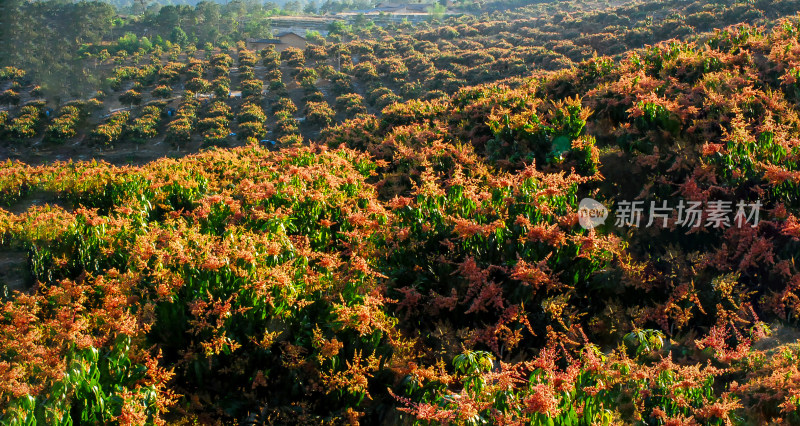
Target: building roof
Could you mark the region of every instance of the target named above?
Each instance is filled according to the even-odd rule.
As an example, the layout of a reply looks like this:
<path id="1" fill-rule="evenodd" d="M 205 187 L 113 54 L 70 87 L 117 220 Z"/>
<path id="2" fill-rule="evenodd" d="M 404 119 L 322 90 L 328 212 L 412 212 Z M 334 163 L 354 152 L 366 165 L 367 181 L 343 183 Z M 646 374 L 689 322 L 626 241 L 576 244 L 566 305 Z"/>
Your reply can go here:
<path id="1" fill-rule="evenodd" d="M 376 5 L 376 9 L 381 10 L 381 9 L 388 10 L 398 10 L 402 9 L 411 10 L 426 11 L 428 7 L 434 6 L 433 4 L 425 3 L 401 3 L 383 2 Z"/>
<path id="2" fill-rule="evenodd" d="M 405 7 L 408 10 L 427 11 L 428 8 L 432 6 L 431 4 L 406 4 Z"/>
<path id="3" fill-rule="evenodd" d="M 289 31 L 287 32 L 282 32 L 276 35 L 276 37 L 280 38 L 289 35 L 294 35 L 301 38 L 305 40 L 305 37 L 299 35 L 293 32 Z"/>
<path id="4" fill-rule="evenodd" d="M 280 40 L 276 39 L 251 39 L 253 40 L 248 40 L 248 42 L 252 43 L 273 44 L 279 44 L 283 43 Z"/>

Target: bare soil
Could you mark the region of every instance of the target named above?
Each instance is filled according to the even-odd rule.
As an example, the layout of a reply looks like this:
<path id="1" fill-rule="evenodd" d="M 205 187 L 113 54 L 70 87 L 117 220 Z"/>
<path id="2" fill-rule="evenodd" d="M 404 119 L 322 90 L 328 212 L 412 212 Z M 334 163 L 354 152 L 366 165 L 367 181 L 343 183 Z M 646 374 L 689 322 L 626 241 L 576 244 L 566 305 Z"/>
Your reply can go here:
<path id="1" fill-rule="evenodd" d="M 12 249 L 8 250 L 0 250 L 0 300 L 8 298 L 15 291 L 24 292 L 28 291 L 31 287 L 33 279 L 29 271 L 28 258 L 27 254 L 22 250 L 17 250 Z"/>

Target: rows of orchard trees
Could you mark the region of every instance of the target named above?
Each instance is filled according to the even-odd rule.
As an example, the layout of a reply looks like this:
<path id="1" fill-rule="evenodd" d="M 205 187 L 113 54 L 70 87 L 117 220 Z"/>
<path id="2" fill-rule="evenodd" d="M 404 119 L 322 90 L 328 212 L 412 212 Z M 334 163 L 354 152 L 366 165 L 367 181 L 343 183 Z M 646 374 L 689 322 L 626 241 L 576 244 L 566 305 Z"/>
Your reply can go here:
<path id="1" fill-rule="evenodd" d="M 476 70 L 465 79 L 466 70 L 445 69 L 456 76 L 440 75 L 444 86 L 496 78 L 479 66 L 490 61 L 486 55 L 502 61 L 489 70 L 504 76 L 524 74 L 531 68 L 557 69 L 568 67 L 595 54 L 616 54 L 671 38 L 687 38 L 713 29 L 744 22 L 756 24 L 794 14 L 800 5 L 797 0 L 741 2 L 726 0 L 712 3 L 671 1 L 657 3 L 612 5 L 601 1 L 578 2 L 573 1 L 540 3 L 485 15 L 462 15 L 442 21 L 435 19 L 412 26 L 407 22 L 378 27 L 366 16 L 357 17 L 350 25 L 342 21 L 332 22 L 327 40 L 334 43 L 356 40 L 379 45 L 387 37 L 407 36 L 416 41 L 426 40 L 436 44 L 443 62 L 459 62 L 463 67 Z M 0 66 L 15 66 L 27 71 L 51 97 L 88 97 L 107 77 L 106 70 L 97 65 L 120 52 L 134 61 L 154 51 L 171 52 L 176 45 L 185 52 L 194 50 L 231 49 L 241 40 L 271 37 L 271 18 L 276 12 L 273 5 L 234 1 L 225 4 L 203 1 L 194 6 L 182 5 L 160 7 L 134 14 L 120 15 L 109 3 L 91 2 L 70 3 L 48 2 L 25 3 L 14 1 L 8 6 L 13 13 L 4 13 L 1 27 Z M 441 46 L 442 41 L 471 41 L 469 46 Z"/>
<path id="2" fill-rule="evenodd" d="M 211 150 L 182 158 L 121 167 L 95 161 L 34 166 L 12 161 L 0 165 L 0 202 L 14 207 L 0 210 L 0 253 L 7 261 L 22 252 L 30 277 L 26 292 L 4 296 L 0 311 L 0 424 L 134 423 L 410 424 L 797 424 L 800 415 L 797 328 L 800 311 L 800 66 L 800 17 L 775 22 L 769 29 L 745 25 L 724 30 L 700 42 L 665 42 L 616 61 L 602 56 L 516 85 L 489 84 L 463 89 L 447 100 L 395 102 L 383 108 L 381 116 L 365 115 L 326 129 L 314 145 L 272 151 L 256 146 Z M 102 106 L 133 89 L 142 95 L 142 106 L 108 117 L 98 138 L 123 133 L 146 139 L 153 128 L 167 127 L 171 139 L 217 142 L 228 133 L 260 138 L 265 120 L 290 145 L 308 121 L 327 122 L 332 71 L 352 78 L 343 88 L 362 85 L 345 67 L 317 61 L 311 51 L 253 52 L 238 48 L 159 68 L 155 77 L 130 73 Z M 35 100 L 2 119 L 6 126 L 45 126 L 47 138 L 70 137 L 72 122 L 90 119 L 99 100 L 65 104 L 42 118 Z M 580 225 L 580 201 L 584 196 L 615 208 L 606 223 L 589 230 Z M 622 223 L 625 199 L 648 204 L 651 224 Z M 679 207 L 667 213 L 652 206 L 682 206 L 703 204 L 702 224 L 693 226 Z M 372 103 L 344 90 L 334 105 L 358 111 Z M 735 219 L 738 202 L 761 206 L 760 216 Z M 149 92 L 165 85 L 185 97 L 153 100 Z M 212 96 L 215 81 L 243 94 L 235 99 Z M 31 198 L 45 194 L 58 198 L 58 205 L 31 205 Z M 180 89 L 195 78 L 201 93 Z"/>
<path id="3" fill-rule="evenodd" d="M 365 113 L 377 114 L 395 102 L 415 99 L 430 100 L 445 99 L 465 86 L 501 81 L 511 84 L 535 70 L 567 69 L 596 54 L 614 55 L 650 42 L 693 34 L 728 22 L 756 22 L 785 13 L 791 9 L 791 0 L 782 0 L 769 9 L 762 3 L 673 4 L 678 12 L 669 12 L 666 5 L 579 8 L 573 3 L 532 6 L 497 16 L 451 18 L 445 23 L 398 24 L 381 27 L 361 18 L 356 26 L 335 25 L 327 38 L 312 34 L 304 50 L 248 52 L 241 41 L 234 46 L 227 41 L 246 35 L 237 33 L 224 40 L 216 38 L 190 40 L 179 33 L 158 34 L 173 27 L 186 28 L 212 19 L 222 9 L 201 4 L 194 8 L 162 9 L 158 17 L 149 15 L 150 39 L 130 33 L 132 22 L 122 22 L 94 36 L 85 27 L 81 51 L 90 67 L 87 72 L 95 89 L 89 106 L 76 113 L 69 102 L 49 96 L 40 74 L 26 72 L 20 67 L 6 67 L 0 76 L 0 102 L 7 107 L 0 117 L 0 129 L 6 141 L 20 147 L 68 142 L 110 148 L 121 142 L 156 143 L 165 140 L 180 148 L 212 144 L 242 143 L 249 138 L 294 144 L 315 136 L 322 128 Z M 247 111 L 258 108 L 265 114 L 255 130 L 252 121 L 239 122 L 236 117 L 244 106 Z M 96 19 L 104 20 L 108 14 L 95 7 Z M 220 102 L 231 111 L 221 114 Z"/>

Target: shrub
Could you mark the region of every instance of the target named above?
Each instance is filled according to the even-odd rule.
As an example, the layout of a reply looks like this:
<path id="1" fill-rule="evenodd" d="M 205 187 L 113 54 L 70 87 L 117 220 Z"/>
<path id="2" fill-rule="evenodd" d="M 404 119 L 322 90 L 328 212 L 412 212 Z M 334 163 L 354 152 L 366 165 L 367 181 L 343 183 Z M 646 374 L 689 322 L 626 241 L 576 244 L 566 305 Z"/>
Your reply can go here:
<path id="1" fill-rule="evenodd" d="M 122 134 L 124 125 L 128 122 L 130 115 L 128 111 L 115 112 L 101 124 L 91 131 L 89 138 L 92 142 L 106 146 L 111 146 L 118 141 Z"/>
<path id="2" fill-rule="evenodd" d="M 265 49 L 262 53 L 262 62 L 264 66 L 267 70 L 267 72 L 278 70 L 280 66 L 281 60 L 281 55 L 273 50 L 269 50 Z"/>
<path id="3" fill-rule="evenodd" d="M 197 128 L 201 133 L 203 138 L 204 144 L 216 145 L 224 141 L 228 136 L 230 132 L 229 125 L 232 114 L 229 106 L 222 101 L 216 101 L 210 105 L 206 113 L 206 117 L 197 122 Z"/>
<path id="4" fill-rule="evenodd" d="M 59 114 L 45 130 L 45 140 L 49 142 L 58 143 L 62 143 L 69 139 L 74 138 L 77 134 L 77 127 L 82 118 L 82 114 L 80 108 L 72 105 L 67 105 L 61 109 Z"/>
<path id="5" fill-rule="evenodd" d="M 168 98 L 171 96 L 172 92 L 172 88 L 168 86 L 164 85 L 162 85 L 155 87 L 151 92 L 153 97 L 160 98 Z"/>
<path id="6" fill-rule="evenodd" d="M 9 89 L 1 93 L 0 94 L 0 102 L 4 103 L 8 105 L 18 105 L 22 97 L 15 90 Z"/>
<path id="7" fill-rule="evenodd" d="M 285 135 L 296 134 L 298 130 L 297 120 L 287 111 L 281 111 L 275 112 L 276 122 L 275 129 L 276 134 L 281 135 Z"/>
<path id="8" fill-rule="evenodd" d="M 335 73 L 330 79 L 332 84 L 332 88 L 333 92 L 337 95 L 348 93 L 352 93 L 353 89 L 350 76 L 346 74 L 342 73 Z"/>
<path id="9" fill-rule="evenodd" d="M 230 80 L 226 77 L 219 77 L 212 81 L 211 88 L 212 91 L 217 98 L 221 98 L 225 99 L 229 97 L 230 91 Z"/>
<path id="10" fill-rule="evenodd" d="M 201 77 L 195 77 L 185 83 L 186 89 L 196 93 L 207 93 L 210 88 L 209 82 Z"/>
<path id="11" fill-rule="evenodd" d="M 189 96 L 181 103 L 177 110 L 175 119 L 167 125 L 166 134 L 166 140 L 174 145 L 179 146 L 190 142 L 196 121 L 196 113 L 198 106 L 198 101 L 193 97 Z"/>
<path id="12" fill-rule="evenodd" d="M 241 123 L 244 122 L 262 122 L 266 121 L 266 117 L 261 107 L 257 104 L 248 102 L 242 105 L 237 117 L 237 121 Z"/>
<path id="13" fill-rule="evenodd" d="M 302 50 L 293 47 L 289 47 L 280 53 L 280 59 L 286 62 L 288 66 L 293 68 L 298 69 L 303 67 L 305 63 L 305 57 Z"/>
<path id="14" fill-rule="evenodd" d="M 6 81 L 11 80 L 16 81 L 20 81 L 26 74 L 24 70 L 11 66 L 6 66 L 0 70 L 0 81 Z"/>
<path id="15" fill-rule="evenodd" d="M 221 53 L 213 55 L 209 62 L 211 66 L 220 66 L 226 68 L 230 68 L 233 64 L 233 59 L 228 55 L 224 53 Z"/>
<path id="16" fill-rule="evenodd" d="M 19 116 L 6 125 L 6 131 L 8 132 L 12 139 L 18 140 L 29 139 L 35 137 L 41 121 L 42 108 L 34 105 L 26 105 L 21 108 Z"/>
<path id="17" fill-rule="evenodd" d="M 336 110 L 351 117 L 361 113 L 366 113 L 367 110 L 363 104 L 363 97 L 357 94 L 345 94 L 336 98 Z"/>
<path id="18" fill-rule="evenodd" d="M 190 60 L 186 67 L 185 74 L 188 79 L 200 78 L 203 76 L 204 72 L 203 67 L 203 63 L 196 60 Z"/>
<path id="19" fill-rule="evenodd" d="M 254 67 L 256 63 L 256 57 L 253 51 L 246 50 L 239 50 L 238 62 L 240 67 L 244 66 L 245 67 Z"/>
<path id="20" fill-rule="evenodd" d="M 126 125 L 125 134 L 133 141 L 139 143 L 143 143 L 147 140 L 156 137 L 158 133 L 158 127 L 160 123 L 162 108 L 154 105 L 150 105 L 143 108 L 139 116 Z"/>
<path id="21" fill-rule="evenodd" d="M 307 102 L 305 109 L 306 122 L 312 125 L 323 127 L 330 125 L 333 121 L 334 111 L 330 108 L 326 102 Z"/>
<path id="22" fill-rule="evenodd" d="M 307 91 L 305 95 L 303 96 L 302 100 L 305 102 L 320 102 L 324 103 L 325 99 L 324 95 L 321 91 L 317 90 L 312 90 L 314 91 Z"/>
<path id="23" fill-rule="evenodd" d="M 282 97 L 277 100 L 272 106 L 272 112 L 276 113 L 284 111 L 291 115 L 297 112 L 297 107 L 291 99 L 287 97 Z"/>
<path id="24" fill-rule="evenodd" d="M 243 80 L 240 85 L 243 97 L 247 97 L 256 95 L 260 96 L 262 92 L 263 85 L 262 81 L 258 80 Z"/>
<path id="25" fill-rule="evenodd" d="M 265 76 L 265 79 L 270 82 L 281 82 L 282 80 L 282 74 L 280 70 L 278 69 L 273 69 L 275 70 L 268 71 Z"/>
<path id="26" fill-rule="evenodd" d="M 167 85 L 171 85 L 177 83 L 180 79 L 180 75 L 185 65 L 175 62 L 169 62 L 158 71 L 158 80 L 160 84 Z"/>
<path id="27" fill-rule="evenodd" d="M 125 92 L 119 96 L 120 102 L 126 105 L 139 105 L 142 100 L 142 95 L 138 92 L 132 89 Z"/>

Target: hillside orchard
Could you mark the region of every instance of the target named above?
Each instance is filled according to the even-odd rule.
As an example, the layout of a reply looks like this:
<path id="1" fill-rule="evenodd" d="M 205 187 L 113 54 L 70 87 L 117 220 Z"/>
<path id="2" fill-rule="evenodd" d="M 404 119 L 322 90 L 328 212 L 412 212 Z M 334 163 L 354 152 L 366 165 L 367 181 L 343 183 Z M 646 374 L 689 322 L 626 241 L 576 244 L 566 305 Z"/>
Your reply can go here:
<path id="1" fill-rule="evenodd" d="M 496 424 L 500 425 L 681 424 L 800 424 L 800 269 L 800 22 L 793 2 L 722 3 L 542 3 L 499 12 L 410 25 L 343 27 L 301 49 L 249 51 L 243 43 L 190 45 L 191 30 L 174 42 L 127 51 L 115 40 L 97 40 L 84 49 L 104 81 L 90 96 L 56 102 L 36 81 L 37 72 L 10 65 L 0 71 L 0 138 L 9 158 L 0 169 L 0 424 Z M 126 165 L 126 155 L 140 150 L 159 159 Z M 586 227 L 586 205 L 609 215 Z M 62 160 L 75 152 L 102 160 Z"/>

